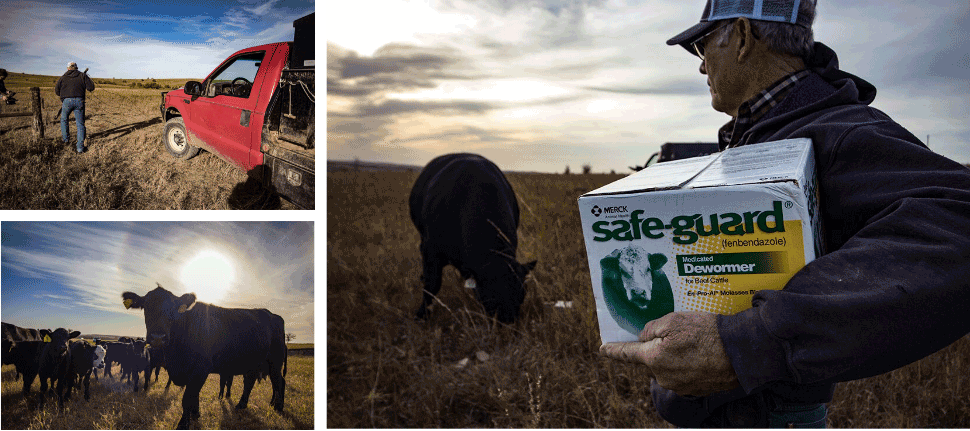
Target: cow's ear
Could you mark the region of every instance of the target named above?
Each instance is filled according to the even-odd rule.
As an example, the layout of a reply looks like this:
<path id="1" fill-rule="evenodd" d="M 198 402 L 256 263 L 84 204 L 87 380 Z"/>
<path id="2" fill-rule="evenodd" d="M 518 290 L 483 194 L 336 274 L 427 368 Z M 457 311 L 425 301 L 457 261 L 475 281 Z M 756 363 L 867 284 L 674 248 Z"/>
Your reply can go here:
<path id="1" fill-rule="evenodd" d="M 193 308 L 196 302 L 196 295 L 193 293 L 188 293 L 178 298 L 176 301 L 179 305 L 178 309 L 179 313 L 183 313 Z"/>
<path id="2" fill-rule="evenodd" d="M 662 268 L 668 261 L 667 257 L 663 254 L 648 254 L 648 260 L 651 270 L 658 270 Z"/>
<path id="3" fill-rule="evenodd" d="M 144 297 L 143 297 L 131 292 L 124 292 L 122 295 L 123 299 L 123 303 L 126 309 L 134 308 L 138 309 L 143 308 Z"/>
<path id="4" fill-rule="evenodd" d="M 42 329 L 41 331 L 40 329 L 41 340 L 44 342 L 50 342 L 51 340 L 49 336 L 51 332 L 52 331 L 50 331 L 46 329 Z"/>
<path id="5" fill-rule="evenodd" d="M 525 268 L 527 273 L 531 272 L 535 268 L 537 264 L 537 260 L 532 260 L 534 261 L 529 262 L 522 266 L 526 267 Z"/>
<path id="6" fill-rule="evenodd" d="M 70 339 L 78 337 L 81 333 L 80 331 L 74 331 L 70 333 L 68 338 Z"/>

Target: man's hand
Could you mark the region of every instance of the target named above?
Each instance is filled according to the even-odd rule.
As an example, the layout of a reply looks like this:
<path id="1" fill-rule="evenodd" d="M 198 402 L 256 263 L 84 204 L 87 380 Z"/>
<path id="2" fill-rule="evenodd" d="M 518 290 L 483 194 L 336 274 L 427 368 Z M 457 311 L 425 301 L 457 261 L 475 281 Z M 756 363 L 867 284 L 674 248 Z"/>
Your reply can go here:
<path id="1" fill-rule="evenodd" d="M 644 363 L 661 386 L 680 395 L 705 396 L 717 392 L 732 389 L 739 386 L 736 374 L 726 354 L 716 327 L 716 314 L 692 311 L 670 313 L 659 319 L 647 323 L 639 335 L 640 342 L 606 343 L 600 347 L 601 354 L 616 359 Z"/>

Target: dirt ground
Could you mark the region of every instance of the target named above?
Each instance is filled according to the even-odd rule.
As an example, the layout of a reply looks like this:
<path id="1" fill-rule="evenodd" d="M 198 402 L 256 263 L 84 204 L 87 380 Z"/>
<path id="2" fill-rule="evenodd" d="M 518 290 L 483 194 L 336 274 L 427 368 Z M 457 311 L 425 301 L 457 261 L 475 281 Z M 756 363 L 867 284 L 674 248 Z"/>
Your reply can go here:
<path id="1" fill-rule="evenodd" d="M 169 155 L 161 140 L 164 125 L 160 116 L 161 90 L 128 88 L 102 84 L 86 98 L 86 153 L 75 154 L 76 130 L 73 114 L 69 121 L 70 144 L 64 145 L 57 111 L 61 103 L 50 87 L 41 87 L 45 131 L 43 140 L 32 138 L 32 117 L 0 118 L 0 172 L 0 209 L 297 209 L 294 205 L 259 186 L 255 179 L 210 153 L 204 152 L 190 160 L 178 160 Z M 30 111 L 29 88 L 16 86 L 8 79 L 7 88 L 17 92 L 18 105 L 3 105 L 3 113 Z"/>

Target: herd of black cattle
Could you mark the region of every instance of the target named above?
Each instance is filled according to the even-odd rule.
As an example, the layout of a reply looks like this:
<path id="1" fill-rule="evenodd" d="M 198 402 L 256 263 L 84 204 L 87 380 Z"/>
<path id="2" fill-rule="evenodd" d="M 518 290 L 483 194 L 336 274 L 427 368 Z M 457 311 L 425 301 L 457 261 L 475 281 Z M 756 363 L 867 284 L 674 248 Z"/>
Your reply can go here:
<path id="1" fill-rule="evenodd" d="M 28 396 L 34 380 L 39 376 L 41 380 L 39 402 L 42 407 L 50 395 L 56 396 L 60 407 L 70 397 L 72 391 L 83 383 L 85 401 L 90 398 L 89 384 L 92 376 L 98 381 L 98 370 L 102 370 L 102 377 L 112 377 L 111 369 L 114 363 L 119 363 L 121 370 L 120 379 L 127 379 L 137 393 L 139 373 L 144 371 L 146 382 L 144 387 L 147 391 L 150 370 L 155 367 L 157 380 L 158 372 L 163 365 L 163 357 L 157 348 L 153 356 L 151 347 L 146 345 L 144 339 L 120 338 L 116 341 L 88 340 L 78 339 L 80 332 L 59 328 L 55 330 L 22 328 L 3 321 L 3 365 L 15 365 L 16 375 L 14 380 L 22 378 L 24 397 Z"/>
<path id="2" fill-rule="evenodd" d="M 177 425 L 177 429 L 188 429 L 191 420 L 200 418 L 199 394 L 209 374 L 218 374 L 220 378 L 219 398 L 229 398 L 233 375 L 244 375 L 244 388 L 236 409 L 247 408 L 250 393 L 256 381 L 269 377 L 274 392 L 270 403 L 278 412 L 283 410 L 287 356 L 283 318 L 264 309 L 233 309 L 197 302 L 194 293 L 177 297 L 160 286 L 142 296 L 126 291 L 122 296 L 124 307 L 144 310 L 148 339 L 123 337 L 116 341 L 88 340 L 78 339 L 80 332 L 59 328 L 55 330 L 22 328 L 3 322 L 3 364 L 14 364 L 18 377 L 23 376 L 23 393 L 26 399 L 35 378 L 40 377 L 39 404 L 42 408 L 47 398 L 55 396 L 60 407 L 83 382 L 85 401 L 90 398 L 89 386 L 91 376 L 98 380 L 98 370 L 103 369 L 101 378 L 112 377 L 111 369 L 114 363 L 120 364 L 121 374 L 118 381 L 126 379 L 136 393 L 139 388 L 139 372 L 144 374 L 144 390 L 148 390 L 152 370 L 157 382 L 160 369 L 165 367 L 169 378 L 166 389 L 173 383 L 185 389 L 182 399 L 182 416 Z"/>

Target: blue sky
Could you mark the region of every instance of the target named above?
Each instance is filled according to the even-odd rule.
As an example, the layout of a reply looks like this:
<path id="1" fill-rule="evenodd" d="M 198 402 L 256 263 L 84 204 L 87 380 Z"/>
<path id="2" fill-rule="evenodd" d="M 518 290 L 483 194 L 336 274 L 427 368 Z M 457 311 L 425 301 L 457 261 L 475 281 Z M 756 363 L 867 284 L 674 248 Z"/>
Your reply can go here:
<path id="1" fill-rule="evenodd" d="M 0 15 L 0 67 L 12 72 L 52 75 L 62 75 L 68 62 L 75 61 L 81 69 L 90 68 L 89 74 L 96 78 L 203 78 L 228 55 L 240 49 L 261 44 L 293 40 L 292 21 L 314 11 L 314 0 L 233 0 L 200 2 L 151 0 L 147 1 L 4 0 Z"/>
<path id="2" fill-rule="evenodd" d="M 120 293 L 127 291 L 143 294 L 156 287 L 156 282 L 177 295 L 193 292 L 200 301 L 232 308 L 266 308 L 284 318 L 287 332 L 297 334 L 296 342 L 314 342 L 314 222 L 9 222 L 5 221 L 0 224 L 0 276 L 3 321 L 23 327 L 42 329 L 69 328 L 91 334 L 145 336 L 143 311 L 124 309 Z"/>
<path id="3" fill-rule="evenodd" d="M 327 113 L 327 159 L 391 162 L 422 166 L 439 154 L 461 151 L 483 154 L 503 169 L 562 173 L 567 165 L 576 173 L 587 162 L 594 172 L 631 172 L 627 167 L 642 164 L 665 142 L 715 142 L 717 130 L 730 118 L 712 109 L 706 78 L 698 72 L 700 60 L 678 47 L 667 46 L 665 41 L 699 21 L 705 0 L 359 0 L 350 2 L 329 2 L 321 8 L 326 25 L 328 82 Z M 873 105 L 892 117 L 937 152 L 962 163 L 970 163 L 970 7 L 967 0 L 885 1 L 869 0 L 818 0 L 815 39 L 835 49 L 842 69 L 871 82 L 879 90 Z"/>

